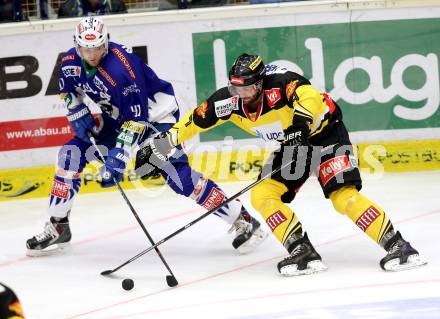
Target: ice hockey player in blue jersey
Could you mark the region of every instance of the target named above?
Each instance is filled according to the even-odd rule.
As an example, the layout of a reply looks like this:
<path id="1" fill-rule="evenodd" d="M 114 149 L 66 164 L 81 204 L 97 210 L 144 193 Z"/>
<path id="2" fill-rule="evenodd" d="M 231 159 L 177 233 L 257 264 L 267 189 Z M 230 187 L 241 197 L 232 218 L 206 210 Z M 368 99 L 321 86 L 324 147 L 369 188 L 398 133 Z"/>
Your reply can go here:
<path id="1" fill-rule="evenodd" d="M 71 240 L 69 217 L 73 202 L 81 186 L 81 173 L 87 163 L 100 158 L 90 140 L 91 133 L 105 156 L 105 164 L 100 171 L 102 178 L 101 187 L 114 187 L 114 179 L 121 182 L 125 167 L 130 157 L 148 137 L 168 130 L 179 119 L 179 111 L 172 85 L 158 77 L 155 72 L 128 48 L 110 41 L 106 27 L 101 19 L 96 17 L 88 17 L 81 20 L 75 30 L 74 40 L 75 46 L 63 55 L 60 73 L 60 96 L 64 102 L 67 110 L 67 117 L 75 133 L 74 137 L 59 150 L 57 167 L 50 196 L 48 212 L 50 217 L 44 228 L 43 232 L 27 240 L 27 255 L 38 256 L 49 254 L 67 248 Z M 226 200 L 226 196 L 219 186 L 191 168 L 186 155 L 180 148 L 168 166 L 163 168 L 161 173 L 169 186 L 177 193 L 193 199 L 198 204 L 209 210 Z M 259 222 L 251 216 L 239 201 L 235 200 L 214 213 L 232 226 L 231 230 L 236 232 L 232 246 L 242 253 L 250 252 L 265 239 L 267 234 L 260 226 Z M 93 101 L 102 111 L 96 118 L 92 114 L 89 101 Z"/>

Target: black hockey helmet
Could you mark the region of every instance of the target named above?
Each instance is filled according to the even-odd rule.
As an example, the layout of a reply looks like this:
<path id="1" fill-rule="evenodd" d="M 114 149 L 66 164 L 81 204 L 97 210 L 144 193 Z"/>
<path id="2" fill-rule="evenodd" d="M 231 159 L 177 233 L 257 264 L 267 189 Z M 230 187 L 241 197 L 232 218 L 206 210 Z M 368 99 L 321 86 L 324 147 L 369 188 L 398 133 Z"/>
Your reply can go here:
<path id="1" fill-rule="evenodd" d="M 261 57 L 257 55 L 251 55 L 244 53 L 235 60 L 235 61 L 229 72 L 229 81 L 231 85 L 238 86 L 246 86 L 254 84 L 262 79 L 265 74 L 265 67 L 263 61 Z"/>

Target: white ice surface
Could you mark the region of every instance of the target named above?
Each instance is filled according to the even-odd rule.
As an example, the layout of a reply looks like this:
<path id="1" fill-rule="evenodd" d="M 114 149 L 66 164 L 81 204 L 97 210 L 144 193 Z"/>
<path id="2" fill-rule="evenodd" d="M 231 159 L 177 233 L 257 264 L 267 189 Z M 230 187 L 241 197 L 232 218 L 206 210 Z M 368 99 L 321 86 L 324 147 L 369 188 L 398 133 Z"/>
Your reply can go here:
<path id="1" fill-rule="evenodd" d="M 385 253 L 345 217 L 338 214 L 323 196 L 316 180 L 310 179 L 292 204 L 310 238 L 330 270 L 309 276 L 285 278 L 277 274 L 276 265 L 287 254 L 272 234 L 255 253 L 243 256 L 236 254 L 231 245 L 232 238 L 227 234 L 228 225 L 215 216 L 209 216 L 159 247 L 180 283 L 176 288 L 168 288 L 165 279 L 167 272 L 154 251 L 127 265 L 109 279 L 99 275 L 101 271 L 114 268 L 149 246 L 147 239 L 118 192 L 79 196 L 71 216 L 72 249 L 69 253 L 41 258 L 25 258 L 25 240 L 41 230 L 45 220 L 46 199 L 25 200 L 0 203 L 0 281 L 12 287 L 20 298 L 27 318 L 44 319 L 80 318 L 89 319 L 144 318 L 329 318 L 440 318 L 440 171 L 421 173 L 386 174 L 380 178 L 365 176 L 363 193 L 382 206 L 389 214 L 395 226 L 429 263 L 426 267 L 398 273 L 384 273 L 378 265 Z M 162 191 L 136 190 L 126 192 L 153 238 L 159 240 L 204 213 L 186 198 L 176 195 L 166 188 Z M 229 183 L 221 185 L 230 196 L 248 183 Z M 132 278 L 136 284 L 132 291 L 124 291 L 121 287 L 122 278 Z M 250 208 L 249 194 L 245 194 L 241 199 Z"/>

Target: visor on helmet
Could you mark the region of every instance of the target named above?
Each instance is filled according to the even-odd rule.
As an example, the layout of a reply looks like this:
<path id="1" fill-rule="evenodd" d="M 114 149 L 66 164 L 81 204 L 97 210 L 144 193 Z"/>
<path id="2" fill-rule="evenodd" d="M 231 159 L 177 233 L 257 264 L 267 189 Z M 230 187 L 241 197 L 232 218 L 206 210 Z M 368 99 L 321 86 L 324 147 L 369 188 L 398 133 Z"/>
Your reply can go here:
<path id="1" fill-rule="evenodd" d="M 228 89 L 230 94 L 233 96 L 239 95 L 241 97 L 245 97 L 250 96 L 253 92 L 254 94 L 252 95 L 259 95 L 262 89 L 262 80 L 260 80 L 253 84 L 249 85 L 236 85 L 234 84 L 240 84 L 231 80 L 228 85 Z"/>

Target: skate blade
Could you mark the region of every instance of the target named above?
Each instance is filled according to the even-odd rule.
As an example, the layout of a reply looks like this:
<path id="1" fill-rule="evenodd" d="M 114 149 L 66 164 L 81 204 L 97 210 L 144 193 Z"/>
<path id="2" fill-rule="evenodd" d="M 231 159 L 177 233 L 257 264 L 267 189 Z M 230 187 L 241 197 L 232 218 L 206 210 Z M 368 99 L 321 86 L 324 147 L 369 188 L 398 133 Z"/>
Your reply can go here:
<path id="1" fill-rule="evenodd" d="M 71 247 L 70 242 L 66 243 L 55 244 L 50 246 L 42 250 L 32 249 L 27 249 L 26 255 L 30 257 L 39 257 L 52 255 L 68 251 Z"/>
<path id="2" fill-rule="evenodd" d="M 268 236 L 268 232 L 264 231 L 260 226 L 252 235 L 247 241 L 237 248 L 237 251 L 242 255 L 250 253 L 254 251 Z"/>
<path id="3" fill-rule="evenodd" d="M 403 271 L 411 269 L 420 267 L 427 264 L 427 261 L 422 259 L 418 254 L 414 254 L 409 256 L 406 263 L 400 264 L 400 260 L 399 258 L 393 259 L 384 264 L 385 271 L 393 271 L 391 272 Z"/>
<path id="4" fill-rule="evenodd" d="M 322 261 L 316 260 L 312 261 L 307 264 L 307 268 L 302 270 L 298 270 L 298 265 L 294 265 L 286 266 L 280 269 L 280 274 L 284 276 L 293 276 L 308 275 L 324 271 L 328 269 L 328 268 Z"/>

